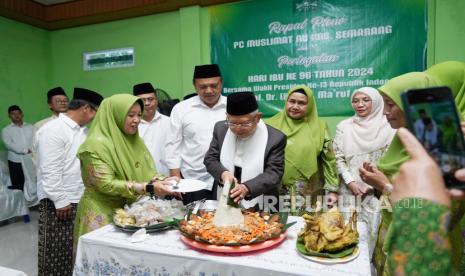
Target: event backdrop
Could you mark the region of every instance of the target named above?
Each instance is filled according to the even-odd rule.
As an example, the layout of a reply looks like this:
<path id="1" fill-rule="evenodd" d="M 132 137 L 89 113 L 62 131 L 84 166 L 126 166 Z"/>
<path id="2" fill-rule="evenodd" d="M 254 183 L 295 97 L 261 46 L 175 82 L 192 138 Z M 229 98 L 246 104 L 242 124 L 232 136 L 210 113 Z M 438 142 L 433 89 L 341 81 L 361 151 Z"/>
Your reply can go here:
<path id="1" fill-rule="evenodd" d="M 305 84 L 312 88 L 316 96 L 319 116 L 347 116 L 353 114 L 349 101 L 349 97 L 354 89 L 365 86 L 378 87 L 390 78 L 406 72 L 423 70 L 426 65 L 426 0 L 385 0 L 381 1 L 365 0 L 252 0 L 218 6 L 210 7 L 212 62 L 219 64 L 224 80 L 224 95 L 240 91 L 253 91 L 259 101 L 260 109 L 266 117 L 273 115 L 282 108 L 289 88 L 298 84 Z"/>

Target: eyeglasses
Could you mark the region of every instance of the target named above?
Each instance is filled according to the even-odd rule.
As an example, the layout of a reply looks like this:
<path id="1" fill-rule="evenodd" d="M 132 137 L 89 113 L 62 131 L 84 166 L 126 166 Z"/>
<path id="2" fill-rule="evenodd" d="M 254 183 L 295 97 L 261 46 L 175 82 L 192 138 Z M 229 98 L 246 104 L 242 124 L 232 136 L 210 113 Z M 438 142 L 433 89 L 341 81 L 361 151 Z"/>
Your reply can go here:
<path id="1" fill-rule="evenodd" d="M 68 104 L 68 100 L 55 100 L 54 102 L 57 104 Z"/>
<path id="2" fill-rule="evenodd" d="M 230 128 L 240 128 L 238 127 L 245 128 L 249 128 L 253 126 L 254 126 L 255 123 L 252 121 L 253 122 L 237 123 L 230 122 L 227 118 L 226 123 Z"/>

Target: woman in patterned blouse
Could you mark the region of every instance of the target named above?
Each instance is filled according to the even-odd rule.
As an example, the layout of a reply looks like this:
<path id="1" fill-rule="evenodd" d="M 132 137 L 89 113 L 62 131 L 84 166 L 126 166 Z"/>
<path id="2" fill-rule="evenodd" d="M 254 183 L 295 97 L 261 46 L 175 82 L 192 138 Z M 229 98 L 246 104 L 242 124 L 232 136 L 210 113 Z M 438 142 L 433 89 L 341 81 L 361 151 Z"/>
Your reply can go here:
<path id="1" fill-rule="evenodd" d="M 362 199 L 361 209 L 358 217 L 367 224 L 369 232 L 369 252 L 371 257 L 376 240 L 379 221 L 379 201 L 374 194 L 374 189 L 359 177 L 359 169 L 366 160 L 375 163 L 383 154 L 393 138 L 395 131 L 389 124 L 383 112 L 383 100 L 380 94 L 376 89 L 369 87 L 363 87 L 354 91 L 351 98 L 351 103 L 356 115 L 340 122 L 337 126 L 333 147 L 335 152 L 337 169 L 342 178 L 344 184 L 340 188 L 340 193 L 347 215 L 354 206 L 354 205 Z M 354 196 L 359 197 L 356 202 Z"/>

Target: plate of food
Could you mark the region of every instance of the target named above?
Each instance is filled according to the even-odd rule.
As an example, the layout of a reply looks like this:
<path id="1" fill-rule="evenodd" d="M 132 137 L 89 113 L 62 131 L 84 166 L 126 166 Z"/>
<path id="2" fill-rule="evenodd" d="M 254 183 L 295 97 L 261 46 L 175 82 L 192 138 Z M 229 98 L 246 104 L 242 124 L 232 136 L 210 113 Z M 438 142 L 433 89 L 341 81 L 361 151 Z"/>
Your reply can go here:
<path id="1" fill-rule="evenodd" d="M 242 253 L 265 249 L 276 246 L 282 242 L 286 237 L 285 230 L 295 223 L 287 224 L 288 213 L 283 213 L 271 214 L 264 212 L 241 209 L 239 204 L 233 202 L 230 196 L 231 182 L 226 182 L 214 208 L 212 203 L 208 209 L 201 208 L 206 202 L 200 201 L 195 204 L 192 209 L 188 208 L 187 213 L 184 219 L 179 221 L 178 227 L 182 235 L 181 240 L 188 245 L 196 249 L 205 251 L 225 253 Z"/>
<path id="2" fill-rule="evenodd" d="M 353 213 L 347 224 L 344 225 L 344 218 L 337 208 L 333 208 L 326 212 L 322 212 L 308 213 L 303 215 L 306 225 L 298 235 L 296 245 L 296 249 L 301 256 L 307 259 L 317 262 L 331 264 L 348 262 L 358 257 L 360 253 L 358 245 L 357 218 L 357 212 Z"/>
<path id="3" fill-rule="evenodd" d="M 266 249 L 270 249 L 278 245 L 283 242 L 286 237 L 286 233 L 281 233 L 278 237 L 261 242 L 247 245 L 239 245 L 235 246 L 225 245 L 219 245 L 209 244 L 202 242 L 194 240 L 186 236 L 181 236 L 181 240 L 186 244 L 191 247 L 195 249 L 211 252 L 220 253 L 226 253 L 230 254 L 243 253 L 251 252 Z"/>
<path id="4" fill-rule="evenodd" d="M 215 211 L 200 210 L 198 214 L 191 214 L 188 219 L 180 220 L 178 226 L 182 235 L 181 240 L 188 245 L 196 249 L 212 252 L 227 253 L 242 253 L 260 250 L 274 247 L 280 244 L 286 237 L 285 230 L 295 223 L 287 224 L 287 213 L 271 215 L 265 212 L 255 212 L 243 210 L 241 211 L 244 217 L 243 224 L 233 226 L 219 227 L 214 224 Z"/>
<path id="5" fill-rule="evenodd" d="M 185 211 L 182 202 L 174 199 L 172 200 L 152 199 L 149 197 L 143 197 L 142 199 L 128 206 L 116 210 L 113 219 L 114 225 L 119 229 L 126 232 L 135 232 L 142 228 L 146 228 L 146 232 L 154 232 L 167 230 L 177 225 L 176 218 L 183 218 Z"/>
<path id="6" fill-rule="evenodd" d="M 180 181 L 176 183 L 177 182 L 172 182 L 172 184 L 169 189 L 173 192 L 180 192 L 184 193 L 197 191 L 202 190 L 207 188 L 207 183 L 199 180 L 191 179 L 180 179 Z"/>

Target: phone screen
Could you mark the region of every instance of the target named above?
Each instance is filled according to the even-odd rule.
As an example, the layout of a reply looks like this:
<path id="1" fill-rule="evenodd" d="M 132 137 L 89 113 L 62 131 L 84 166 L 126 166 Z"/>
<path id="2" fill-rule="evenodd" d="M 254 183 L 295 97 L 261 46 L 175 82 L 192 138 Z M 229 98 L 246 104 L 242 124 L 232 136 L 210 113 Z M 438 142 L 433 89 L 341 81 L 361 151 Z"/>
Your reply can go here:
<path id="1" fill-rule="evenodd" d="M 465 189 L 465 183 L 458 181 L 454 176 L 455 171 L 461 168 L 465 168 L 465 144 L 455 103 L 449 88 L 445 87 L 433 87 L 433 88 L 410 90 L 405 92 L 402 96 L 406 118 L 410 129 L 438 164 L 442 172 L 447 187 L 452 188 Z"/>

